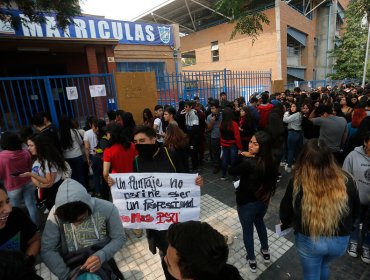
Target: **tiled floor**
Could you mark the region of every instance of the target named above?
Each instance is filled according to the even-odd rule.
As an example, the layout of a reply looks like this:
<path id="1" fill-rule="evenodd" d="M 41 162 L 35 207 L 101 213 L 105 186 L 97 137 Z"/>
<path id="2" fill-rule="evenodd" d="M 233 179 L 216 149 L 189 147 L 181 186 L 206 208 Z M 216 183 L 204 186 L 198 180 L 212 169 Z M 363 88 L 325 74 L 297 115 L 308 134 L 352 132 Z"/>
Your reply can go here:
<path id="1" fill-rule="evenodd" d="M 261 254 L 257 253 L 257 258 L 258 268 L 256 273 L 251 273 L 246 263 L 245 257 L 246 253 L 243 242 L 241 226 L 235 209 L 226 205 L 218 200 L 207 194 L 202 196 L 201 205 L 201 220 L 207 222 L 223 234 L 228 236 L 230 252 L 229 255 L 229 262 L 238 268 L 244 279 L 255 279 L 269 266 L 283 255 L 293 244 L 285 238 L 276 238 L 274 233 L 268 229 L 269 242 L 271 254 L 271 263 L 266 266 L 263 262 Z M 159 255 L 154 256 L 149 252 L 146 238 L 144 237 L 138 239 L 129 232 L 127 241 L 124 246 L 115 256 L 117 263 L 125 278 L 129 280 L 150 279 L 165 279 L 162 272 Z M 41 264 L 36 267 L 39 273 L 45 280 L 57 278 L 48 271 L 44 264 Z M 255 242 L 255 251 L 258 252 L 260 244 L 256 232 L 254 233 Z"/>

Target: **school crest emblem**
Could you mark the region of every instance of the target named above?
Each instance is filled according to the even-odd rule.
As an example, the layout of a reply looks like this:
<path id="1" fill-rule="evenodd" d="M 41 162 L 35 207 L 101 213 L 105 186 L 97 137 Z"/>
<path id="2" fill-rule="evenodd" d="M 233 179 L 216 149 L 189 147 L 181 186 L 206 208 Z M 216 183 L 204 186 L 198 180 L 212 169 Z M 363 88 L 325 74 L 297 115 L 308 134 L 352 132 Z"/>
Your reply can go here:
<path id="1" fill-rule="evenodd" d="M 160 27 L 158 27 L 159 35 L 160 35 L 160 39 L 164 44 L 168 44 L 170 42 L 171 38 L 171 29 L 170 27 L 162 26 Z"/>

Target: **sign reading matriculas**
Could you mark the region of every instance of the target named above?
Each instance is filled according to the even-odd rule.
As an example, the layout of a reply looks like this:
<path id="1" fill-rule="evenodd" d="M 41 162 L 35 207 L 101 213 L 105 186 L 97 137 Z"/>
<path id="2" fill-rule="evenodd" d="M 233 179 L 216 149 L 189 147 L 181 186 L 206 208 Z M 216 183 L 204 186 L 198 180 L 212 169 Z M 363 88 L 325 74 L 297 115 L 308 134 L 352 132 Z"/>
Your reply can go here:
<path id="1" fill-rule="evenodd" d="M 56 14 L 50 13 L 45 13 L 46 22 L 41 24 L 30 22 L 26 23 L 22 23 L 18 29 L 13 29 L 10 24 L 0 21 L 0 36 L 8 36 L 46 38 L 101 39 L 118 39 L 120 44 L 133 44 L 156 45 L 168 45 L 172 46 L 174 44 L 172 27 L 168 25 L 151 24 L 113 20 L 102 18 L 83 16 L 74 17 L 74 24 L 69 25 L 65 30 L 56 27 Z M 18 10 L 8 10 L 11 14 L 18 15 L 22 18 L 29 19 Z"/>

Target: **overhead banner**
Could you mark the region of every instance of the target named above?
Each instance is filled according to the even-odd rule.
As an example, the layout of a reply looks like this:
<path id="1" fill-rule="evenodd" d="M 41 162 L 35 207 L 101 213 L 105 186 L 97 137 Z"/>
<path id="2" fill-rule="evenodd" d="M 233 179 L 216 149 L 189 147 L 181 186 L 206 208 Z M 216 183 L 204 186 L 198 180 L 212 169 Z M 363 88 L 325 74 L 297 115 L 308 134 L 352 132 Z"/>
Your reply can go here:
<path id="1" fill-rule="evenodd" d="M 200 214 L 200 187 L 195 185 L 195 181 L 197 174 L 169 173 L 118 173 L 120 174 L 109 174 L 117 182 L 111 188 L 113 202 L 118 208 L 122 223 L 125 228 L 166 230 L 171 224 L 181 222 L 192 220 L 199 220 Z"/>
<path id="2" fill-rule="evenodd" d="M 7 36 L 11 35 L 19 37 L 52 38 L 79 39 L 118 39 L 120 44 L 162 45 L 168 45 L 173 46 L 174 42 L 173 37 L 173 30 L 172 26 L 168 25 L 153 24 L 113 20 L 88 16 L 79 16 L 74 18 L 74 24 L 69 25 L 65 30 L 56 27 L 56 13 L 45 13 L 46 22 L 41 24 L 33 23 L 22 23 L 18 29 L 14 29 L 7 23 L 0 21 L 0 36 Z M 22 18 L 29 19 L 18 10 L 4 10 L 14 15 L 18 15 Z"/>

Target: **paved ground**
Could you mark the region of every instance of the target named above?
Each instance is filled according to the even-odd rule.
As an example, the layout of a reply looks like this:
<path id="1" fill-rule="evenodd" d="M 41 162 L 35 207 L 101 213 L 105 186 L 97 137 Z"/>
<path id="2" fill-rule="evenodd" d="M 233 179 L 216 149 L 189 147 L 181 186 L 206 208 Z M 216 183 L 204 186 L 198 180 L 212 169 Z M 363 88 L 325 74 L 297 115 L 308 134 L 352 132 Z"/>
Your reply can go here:
<path id="1" fill-rule="evenodd" d="M 216 175 L 212 174 L 210 165 L 206 163 L 202 168 L 200 174 L 205 178 L 205 185 L 202 189 L 201 220 L 206 221 L 228 237 L 232 242 L 229 247 L 230 249 L 229 262 L 235 265 L 239 270 L 245 279 L 303 279 L 298 255 L 293 245 L 294 239 L 293 233 L 284 238 L 276 238 L 274 233 L 275 225 L 279 222 L 278 211 L 281 199 L 283 197 L 289 176 L 288 174 L 284 174 L 270 205 L 268 212 L 265 219 L 268 230 L 270 249 L 272 262 L 266 266 L 262 262 L 261 256 L 257 254 L 258 268 L 257 273 L 250 272 L 245 260 L 245 249 L 242 240 L 241 229 L 235 208 L 235 201 L 234 188 L 230 180 L 224 181 L 220 181 L 220 174 Z M 130 232 L 125 246 L 116 254 L 115 258 L 126 279 L 164 279 L 158 255 L 153 257 L 147 247 L 147 242 L 145 237 L 139 238 L 134 237 Z M 359 258 L 355 259 L 346 255 L 334 262 L 331 268 L 331 279 L 370 279 L 370 266 L 363 263 Z M 46 279 L 57 279 L 47 269 L 42 263 L 37 266 L 38 273 Z M 255 233 L 255 251 L 259 251 L 259 241 Z"/>

